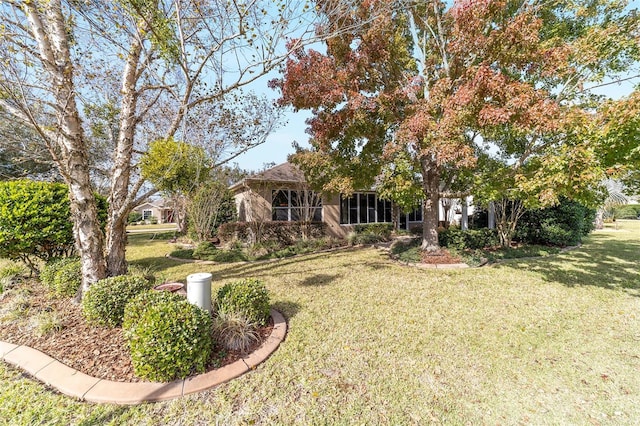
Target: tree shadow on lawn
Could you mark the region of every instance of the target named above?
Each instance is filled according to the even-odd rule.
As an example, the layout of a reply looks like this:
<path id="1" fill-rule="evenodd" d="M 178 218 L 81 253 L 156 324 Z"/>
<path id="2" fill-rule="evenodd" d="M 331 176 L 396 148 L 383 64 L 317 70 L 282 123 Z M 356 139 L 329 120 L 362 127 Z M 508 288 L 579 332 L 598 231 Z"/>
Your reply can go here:
<path id="1" fill-rule="evenodd" d="M 131 407 L 123 406 L 119 406 L 109 410 L 97 416 L 91 416 L 87 419 L 82 420 L 77 424 L 82 426 L 97 425 L 103 425 L 114 421 L 118 419 L 128 411 Z"/>
<path id="2" fill-rule="evenodd" d="M 335 274 L 331 275 L 327 274 L 318 274 L 316 275 L 312 275 L 307 277 L 301 281 L 299 285 L 307 287 L 317 287 L 329 285 L 336 281 L 344 276 L 340 274 Z"/>
<path id="3" fill-rule="evenodd" d="M 330 271 L 338 271 L 349 268 L 353 265 L 352 253 L 363 248 L 352 248 L 328 253 L 319 253 L 297 256 L 274 261 L 262 262 L 236 263 L 230 263 L 228 267 L 212 272 L 214 279 L 218 280 L 232 278 L 242 278 L 251 277 L 253 278 L 278 276 L 289 275 L 297 275 L 307 277 L 302 279 L 301 285 L 310 285 L 314 280 L 312 273 L 317 272 L 317 277 L 327 276 Z M 368 262 L 367 266 L 377 269 L 390 267 L 391 263 L 381 262 Z M 314 262 L 328 257 L 331 257 L 331 265 L 314 264 Z M 334 281 L 341 276 L 339 273 L 333 275 Z M 332 282 L 325 280 L 324 285 L 330 284 Z M 297 266 L 294 268 L 285 269 L 292 266 Z M 275 267 L 279 270 L 274 271 Z"/>
<path id="4" fill-rule="evenodd" d="M 278 311 L 284 315 L 287 321 L 294 317 L 302 308 L 300 304 L 290 301 L 284 301 L 280 300 L 282 301 L 277 301 L 273 303 L 272 308 Z"/>
<path id="5" fill-rule="evenodd" d="M 628 240 L 620 240 L 606 234 L 597 233 L 590 236 L 583 247 L 557 255 L 534 260 L 523 261 L 513 260 L 494 266 L 498 268 L 502 268 L 540 272 L 546 280 L 552 282 L 558 282 L 569 287 L 582 286 L 594 286 L 614 290 L 622 290 L 633 296 L 640 297 L 640 243 Z"/>

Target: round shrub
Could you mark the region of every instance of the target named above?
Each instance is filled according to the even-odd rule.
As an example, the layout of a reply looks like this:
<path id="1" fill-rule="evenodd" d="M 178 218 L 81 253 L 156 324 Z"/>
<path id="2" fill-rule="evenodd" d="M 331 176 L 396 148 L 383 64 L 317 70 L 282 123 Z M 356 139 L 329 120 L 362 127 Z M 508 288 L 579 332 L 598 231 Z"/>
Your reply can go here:
<path id="1" fill-rule="evenodd" d="M 101 280 L 91 286 L 82 299 L 82 308 L 85 318 L 90 322 L 100 325 L 113 327 L 118 326 L 122 323 L 125 307 L 128 301 L 138 294 L 150 288 L 149 282 L 141 277 L 122 275 Z"/>
<path id="2" fill-rule="evenodd" d="M 148 306 L 164 303 L 168 301 L 176 301 L 184 298 L 183 296 L 167 291 L 146 290 L 138 294 L 133 297 L 126 303 L 122 323 L 122 327 L 125 337 L 128 337 L 127 332 L 134 329 L 135 325 L 139 322 Z"/>
<path id="3" fill-rule="evenodd" d="M 53 294 L 59 297 L 74 297 L 82 283 L 82 276 L 81 263 L 79 259 L 75 259 L 64 263 L 58 268 L 58 269 L 53 278 Z"/>
<path id="4" fill-rule="evenodd" d="M 129 347 L 135 374 L 142 379 L 165 382 L 180 378 L 184 378 L 192 374 L 204 372 L 213 347 L 212 330 L 212 321 L 210 315 L 205 311 L 190 303 L 184 298 L 168 292 L 147 292 L 133 299 L 127 305 L 123 328 Z"/>
<path id="5" fill-rule="evenodd" d="M 55 275 L 62 266 L 71 262 L 77 261 L 78 259 L 74 257 L 65 257 L 61 258 L 59 257 L 57 258 L 53 258 L 46 262 L 39 274 L 40 281 L 48 288 L 53 291 L 54 285 L 54 279 Z"/>
<path id="6" fill-rule="evenodd" d="M 256 279 L 246 279 L 229 283 L 220 288 L 217 294 L 215 305 L 217 312 L 225 314 L 236 313 L 242 313 L 249 321 L 264 325 L 270 314 L 270 303 L 268 291 L 262 282 Z"/>
<path id="7" fill-rule="evenodd" d="M 216 247 L 212 242 L 205 241 L 198 244 L 197 246 L 193 251 L 193 257 L 197 259 L 204 259 L 208 260 L 209 257 L 215 256 L 218 251 Z"/>
<path id="8" fill-rule="evenodd" d="M 40 182 L 24 179 L 11 181 L 0 181 L 0 258 L 7 258 L 13 260 L 24 260 L 32 267 L 36 257 L 45 261 L 52 258 L 70 255 L 74 250 L 73 225 L 71 221 L 70 205 L 67 186 L 59 183 Z M 107 215 L 107 203 L 104 197 L 97 195 L 95 200 L 98 211 L 98 220 L 104 225 Z"/>

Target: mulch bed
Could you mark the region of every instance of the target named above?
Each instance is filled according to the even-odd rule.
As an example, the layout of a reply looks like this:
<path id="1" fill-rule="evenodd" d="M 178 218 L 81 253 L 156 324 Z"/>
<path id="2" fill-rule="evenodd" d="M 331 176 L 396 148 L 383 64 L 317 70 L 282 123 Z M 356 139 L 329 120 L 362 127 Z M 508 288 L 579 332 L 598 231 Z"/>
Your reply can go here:
<path id="1" fill-rule="evenodd" d="M 452 256 L 447 249 L 442 249 L 436 253 L 423 252 L 422 255 L 421 263 L 430 264 L 452 264 L 465 263 L 458 257 Z"/>
<path id="2" fill-rule="evenodd" d="M 123 336 L 121 328 L 112 328 L 89 326 L 84 319 L 80 306 L 69 299 L 54 299 L 49 296 L 46 289 L 36 280 L 24 280 L 10 289 L 6 289 L 0 296 L 0 340 L 19 345 L 26 345 L 43 352 L 70 367 L 97 378 L 121 382 L 138 382 L 143 381 L 135 376 L 127 344 Z M 36 317 L 43 312 L 55 312 L 62 321 L 62 330 L 54 331 L 42 336 L 37 336 Z M 241 358 L 242 354 L 237 352 L 223 351 L 221 347 L 214 347 L 207 372 L 231 363 Z M 25 311 L 19 316 L 12 314 L 12 306 L 19 297 L 19 293 L 27 293 Z M 270 335 L 273 325 L 269 325 L 259 330 L 263 342 Z M 256 349 L 263 343 L 259 341 L 251 351 Z"/>

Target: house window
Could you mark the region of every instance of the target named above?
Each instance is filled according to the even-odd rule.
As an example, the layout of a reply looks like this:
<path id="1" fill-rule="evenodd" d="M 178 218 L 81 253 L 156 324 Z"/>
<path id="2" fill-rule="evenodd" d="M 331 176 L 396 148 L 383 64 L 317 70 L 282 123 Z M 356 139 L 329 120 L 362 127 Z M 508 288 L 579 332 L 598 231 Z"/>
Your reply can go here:
<path id="1" fill-rule="evenodd" d="M 419 206 L 408 215 L 408 221 L 411 222 L 422 222 L 422 206 Z"/>
<path id="2" fill-rule="evenodd" d="M 378 199 L 376 194 L 372 193 L 355 193 L 350 197 L 341 196 L 341 200 L 340 204 L 341 210 L 340 214 L 341 224 L 360 224 L 384 222 L 388 223 L 392 222 L 391 207 L 391 202 L 386 200 Z"/>
<path id="3" fill-rule="evenodd" d="M 320 222 L 322 219 L 322 206 L 321 197 L 316 193 L 312 191 L 299 191 L 286 189 L 284 190 L 272 190 L 272 221 L 305 221 Z"/>
<path id="4" fill-rule="evenodd" d="M 142 213 L 142 218 L 143 220 L 147 220 L 151 218 L 153 215 L 153 211 L 151 210 L 143 210 Z"/>

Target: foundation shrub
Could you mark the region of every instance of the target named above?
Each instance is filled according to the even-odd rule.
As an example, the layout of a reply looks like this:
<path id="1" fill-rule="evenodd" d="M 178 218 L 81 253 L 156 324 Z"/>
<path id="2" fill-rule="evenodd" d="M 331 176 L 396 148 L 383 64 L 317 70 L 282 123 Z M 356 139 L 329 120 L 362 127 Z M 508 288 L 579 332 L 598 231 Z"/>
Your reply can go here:
<path id="1" fill-rule="evenodd" d="M 247 320 L 261 325 L 265 325 L 270 313 L 270 300 L 268 291 L 263 283 L 256 279 L 244 279 L 244 280 L 232 282 L 225 285 L 218 291 L 215 303 L 215 308 L 218 315 L 223 315 L 235 313 L 244 315 Z"/>
<path id="2" fill-rule="evenodd" d="M 125 307 L 128 301 L 138 294 L 150 288 L 151 284 L 145 279 L 139 276 L 121 275 L 123 276 L 110 277 L 99 281 L 91 286 L 82 299 L 82 310 L 85 317 L 89 322 L 99 325 L 113 327 L 121 325 L 123 320 Z"/>
<path id="3" fill-rule="evenodd" d="M 463 230 L 451 227 L 447 229 L 440 228 L 438 232 L 439 244 L 443 247 L 452 248 L 458 250 L 470 250 L 483 249 L 487 247 L 493 247 L 499 244 L 498 236 L 496 230 L 489 229 Z"/>
<path id="4" fill-rule="evenodd" d="M 146 292 L 135 297 L 126 305 L 123 329 L 130 351 L 135 374 L 142 379 L 154 381 L 166 382 L 204 372 L 212 351 L 213 344 L 212 331 L 212 320 L 209 313 L 190 303 L 183 297 L 167 292 Z"/>
<path id="5" fill-rule="evenodd" d="M 55 273 L 53 285 L 54 294 L 59 297 L 74 297 L 82 283 L 82 273 L 80 260 L 79 259 L 65 264 Z"/>

